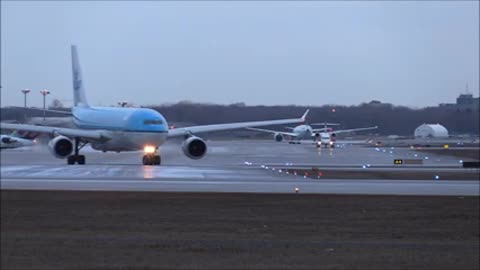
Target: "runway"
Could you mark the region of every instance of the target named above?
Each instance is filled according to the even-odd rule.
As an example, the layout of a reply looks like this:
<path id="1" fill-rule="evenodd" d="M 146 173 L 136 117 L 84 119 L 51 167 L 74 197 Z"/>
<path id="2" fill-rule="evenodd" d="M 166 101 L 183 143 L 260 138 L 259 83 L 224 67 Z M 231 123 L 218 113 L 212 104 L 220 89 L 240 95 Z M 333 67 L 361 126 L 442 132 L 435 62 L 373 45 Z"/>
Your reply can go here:
<path id="1" fill-rule="evenodd" d="M 166 179 L 150 181 L 140 180 L 84 179 L 57 179 L 53 180 L 45 179 L 8 179 L 2 179 L 1 189 L 54 190 L 112 191 L 152 191 L 175 192 L 230 192 L 267 193 L 337 194 L 387 195 L 429 195 L 478 196 L 479 183 L 475 181 L 441 181 L 435 182 L 427 180 L 414 181 L 410 180 L 324 180 L 316 182 L 299 181 L 279 182 L 262 181 L 212 180 L 170 180 Z"/>
<path id="2" fill-rule="evenodd" d="M 171 143 L 162 148 L 163 165 L 159 167 L 139 165 L 142 153 L 102 153 L 87 149 L 84 153 L 87 157 L 87 165 L 66 166 L 63 160 L 54 159 L 45 148 L 41 147 L 2 151 L 1 182 L 1 189 L 64 190 L 140 191 L 199 192 L 297 193 L 304 194 L 361 194 L 384 195 L 430 195 L 479 196 L 479 181 L 450 180 L 402 179 L 395 180 L 375 179 L 314 179 L 299 175 L 288 174 L 277 167 L 301 167 L 318 166 L 325 169 L 331 168 L 348 170 L 377 169 L 385 172 L 403 170 L 404 168 L 392 167 L 394 158 L 422 158 L 424 165 L 416 166 L 416 170 L 436 171 L 439 175 L 446 171 L 463 171 L 459 158 L 421 154 L 408 149 L 382 148 L 373 148 L 350 145 L 333 149 L 318 149 L 311 145 L 293 145 L 263 141 L 210 141 L 209 152 L 204 159 L 197 161 L 188 159 L 181 153 L 179 145 Z"/>

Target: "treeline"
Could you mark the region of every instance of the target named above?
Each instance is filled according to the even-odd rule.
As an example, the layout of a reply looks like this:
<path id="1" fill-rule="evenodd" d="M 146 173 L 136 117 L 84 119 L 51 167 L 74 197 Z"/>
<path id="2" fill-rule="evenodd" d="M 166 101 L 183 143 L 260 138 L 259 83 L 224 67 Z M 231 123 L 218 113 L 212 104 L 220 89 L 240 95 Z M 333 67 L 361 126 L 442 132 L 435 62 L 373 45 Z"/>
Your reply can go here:
<path id="1" fill-rule="evenodd" d="M 413 136 L 414 129 L 424 123 L 441 124 L 445 126 L 451 134 L 479 134 L 479 112 L 449 110 L 438 107 L 434 107 L 419 109 L 413 109 L 402 106 L 394 106 L 390 104 L 363 104 L 356 106 L 337 106 L 329 105 L 318 107 L 311 107 L 308 119 L 308 123 L 331 122 L 341 124 L 341 128 L 351 128 L 371 126 L 380 126 L 375 132 L 384 135 L 392 135 Z M 160 112 L 171 122 L 188 122 L 198 124 L 208 124 L 229 122 L 263 120 L 283 118 L 296 118 L 301 116 L 307 108 L 303 106 L 244 106 L 243 104 L 223 105 L 184 103 L 150 107 Z"/>
<path id="2" fill-rule="evenodd" d="M 308 123 L 331 122 L 341 124 L 340 128 L 350 128 L 372 126 L 380 126 L 374 132 L 383 135 L 391 135 L 412 136 L 415 128 L 424 123 L 438 123 L 444 125 L 451 134 L 479 134 L 479 111 L 461 111 L 448 109 L 440 107 L 432 107 L 420 109 L 414 109 L 402 106 L 395 106 L 383 103 L 379 104 L 364 103 L 356 106 L 341 106 L 327 105 L 319 107 L 311 107 L 310 113 L 308 117 Z M 299 118 L 308 107 L 302 106 L 247 106 L 241 103 L 229 105 L 201 104 L 186 102 L 181 102 L 176 104 L 168 104 L 148 107 L 161 112 L 170 123 L 187 123 L 199 125 L 232 122 L 278 119 L 283 118 Z M 44 114 L 40 111 L 31 111 L 25 112 L 24 109 L 2 108 L 1 113 L 2 121 L 9 120 L 23 121 L 25 117 L 40 116 Z M 47 116 L 62 116 L 51 113 L 47 113 Z"/>

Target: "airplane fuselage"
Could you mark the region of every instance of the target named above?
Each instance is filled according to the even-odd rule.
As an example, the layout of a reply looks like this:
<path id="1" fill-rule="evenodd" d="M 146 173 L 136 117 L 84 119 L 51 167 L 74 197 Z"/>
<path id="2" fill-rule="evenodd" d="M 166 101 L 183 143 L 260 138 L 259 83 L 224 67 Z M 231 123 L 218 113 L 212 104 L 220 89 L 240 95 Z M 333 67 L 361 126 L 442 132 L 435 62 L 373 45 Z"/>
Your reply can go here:
<path id="1" fill-rule="evenodd" d="M 320 133 L 319 134 L 319 138 L 317 141 L 317 147 L 323 147 L 321 146 L 327 147 L 334 148 L 336 140 L 335 139 L 335 134 L 327 132 L 322 132 Z"/>
<path id="2" fill-rule="evenodd" d="M 292 133 L 298 134 L 297 135 L 295 138 L 295 140 L 301 140 L 308 139 L 312 139 L 312 127 L 309 125 L 298 125 L 300 126 L 296 126 L 292 131 Z"/>
<path id="3" fill-rule="evenodd" d="M 97 107 L 74 107 L 72 111 L 74 125 L 81 129 L 88 129 L 101 130 L 112 139 L 105 142 L 91 142 L 92 148 L 103 151 L 135 151 L 143 149 L 148 145 L 156 148 L 165 142 L 168 136 L 168 124 L 164 117 L 155 110 L 144 108 Z"/>
<path id="4" fill-rule="evenodd" d="M 320 134 L 319 143 L 321 143 L 323 145 L 328 146 L 332 144 L 333 144 L 333 142 L 331 138 L 331 135 L 329 133 L 323 132 L 321 133 Z"/>

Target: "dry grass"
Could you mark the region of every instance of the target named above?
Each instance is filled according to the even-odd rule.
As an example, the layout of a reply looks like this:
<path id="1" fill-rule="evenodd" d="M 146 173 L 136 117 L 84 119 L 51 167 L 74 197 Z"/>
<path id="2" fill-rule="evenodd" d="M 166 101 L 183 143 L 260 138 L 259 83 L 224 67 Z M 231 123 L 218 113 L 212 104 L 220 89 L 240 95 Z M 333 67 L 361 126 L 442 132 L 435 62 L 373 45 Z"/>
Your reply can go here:
<path id="1" fill-rule="evenodd" d="M 205 269 L 435 269 L 479 269 L 479 197 L 423 197 L 369 196 L 301 195 L 162 193 L 104 192 L 1 191 L 1 269 L 156 269 L 160 268 Z"/>

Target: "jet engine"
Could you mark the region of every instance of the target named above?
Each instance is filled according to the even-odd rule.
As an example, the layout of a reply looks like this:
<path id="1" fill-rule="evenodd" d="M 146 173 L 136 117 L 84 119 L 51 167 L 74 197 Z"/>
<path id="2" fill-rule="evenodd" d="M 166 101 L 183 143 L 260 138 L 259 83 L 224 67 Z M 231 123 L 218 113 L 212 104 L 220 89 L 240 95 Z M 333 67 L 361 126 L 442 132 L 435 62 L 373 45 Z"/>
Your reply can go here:
<path id="1" fill-rule="evenodd" d="M 190 158 L 193 159 L 199 159 L 203 157 L 206 154 L 207 150 L 207 146 L 204 140 L 200 138 L 195 136 L 190 136 L 192 137 L 189 137 L 184 141 L 182 145 L 182 149 L 185 155 Z"/>
<path id="2" fill-rule="evenodd" d="M 68 138 L 64 136 L 58 136 L 49 141 L 48 146 L 49 149 L 52 154 L 53 155 L 57 158 L 58 158 L 62 159 L 67 157 L 72 153 L 74 146 L 73 147 L 73 142 Z"/>
<path id="3" fill-rule="evenodd" d="M 275 133 L 274 136 L 274 140 L 278 142 L 284 141 L 283 140 L 284 138 L 282 134 L 278 133 Z"/>
<path id="4" fill-rule="evenodd" d="M 331 136 L 331 141 L 335 142 L 336 140 L 336 135 L 337 134 L 333 133 L 329 136 Z"/>
<path id="5" fill-rule="evenodd" d="M 8 136 L 2 136 L 1 138 L 1 142 L 7 144 L 9 144 L 15 142 L 15 140 L 12 140 L 12 138 Z"/>

